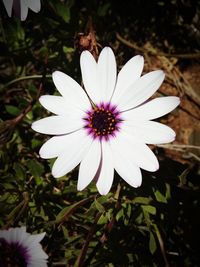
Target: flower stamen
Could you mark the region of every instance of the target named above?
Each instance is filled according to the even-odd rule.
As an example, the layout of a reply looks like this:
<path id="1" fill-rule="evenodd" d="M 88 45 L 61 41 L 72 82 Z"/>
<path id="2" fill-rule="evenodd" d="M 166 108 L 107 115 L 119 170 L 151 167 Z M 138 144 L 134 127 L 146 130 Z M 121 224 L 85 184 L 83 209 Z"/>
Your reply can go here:
<path id="1" fill-rule="evenodd" d="M 93 139 L 98 138 L 100 139 L 105 138 L 106 140 L 111 136 L 115 136 L 116 131 L 118 131 L 120 122 L 122 121 L 119 116 L 119 112 L 116 109 L 116 107 L 111 107 L 111 105 L 109 104 L 102 104 L 99 106 L 94 106 L 96 107 L 88 112 L 87 113 L 87 117 L 83 118 L 86 122 L 85 128 L 87 129 L 89 134 L 90 134 L 95 138 Z"/>
<path id="2" fill-rule="evenodd" d="M 18 243 L 12 243 L 10 244 L 5 240 L 1 238 L 0 241 L 0 251 L 1 249 L 0 256 L 0 266 L 8 267 L 11 266 L 21 267 L 25 267 L 27 266 L 27 262 L 28 256 L 26 248 L 21 245 Z"/>

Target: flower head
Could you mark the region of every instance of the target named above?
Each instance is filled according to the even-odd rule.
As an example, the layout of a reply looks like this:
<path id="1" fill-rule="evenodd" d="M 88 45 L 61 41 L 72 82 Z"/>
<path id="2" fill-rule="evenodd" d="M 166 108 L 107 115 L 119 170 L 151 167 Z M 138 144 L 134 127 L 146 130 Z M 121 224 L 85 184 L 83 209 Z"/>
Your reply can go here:
<path id="1" fill-rule="evenodd" d="M 41 7 L 41 5 L 40 0 L 3 0 L 4 5 L 6 9 L 8 16 L 11 17 L 12 11 L 13 10 L 15 15 L 21 19 L 22 21 L 26 20 L 28 13 L 28 8 L 29 8 L 33 11 L 37 13 L 40 11 Z"/>
<path id="2" fill-rule="evenodd" d="M 144 60 L 142 56 L 135 56 L 126 63 L 117 76 L 115 56 L 110 48 L 105 47 L 100 54 L 98 61 L 97 63 L 89 51 L 82 52 L 80 62 L 82 75 L 85 91 L 77 82 L 67 75 L 61 72 L 57 71 L 53 73 L 53 80 L 61 96 L 55 96 L 45 95 L 40 98 L 40 103 L 48 110 L 56 115 L 47 117 L 33 123 L 32 128 L 36 131 L 45 134 L 55 135 L 46 142 L 41 148 L 39 153 L 41 157 L 47 159 L 57 157 L 52 170 L 53 177 L 60 177 L 69 172 L 80 163 L 78 182 L 78 190 L 83 190 L 94 178 L 98 191 L 102 194 L 107 194 L 112 186 L 114 174 L 114 170 L 128 183 L 134 187 L 140 186 L 142 181 L 142 177 L 140 168 L 150 171 L 156 171 L 159 167 L 158 161 L 154 154 L 146 144 L 157 144 L 170 142 L 175 139 L 175 132 L 167 126 L 152 120 L 162 116 L 168 113 L 176 107 L 180 102 L 179 98 L 174 96 L 162 97 L 147 101 L 161 85 L 164 79 L 164 71 L 156 70 L 141 76 L 144 64 Z"/>
<path id="3" fill-rule="evenodd" d="M 48 257 L 46 253 L 43 251 L 41 246 L 39 242 L 44 238 L 45 233 L 38 234 L 32 235 L 26 232 L 26 227 L 20 227 L 18 228 L 11 228 L 8 230 L 0 230 L 0 266 L 9 267 L 9 266 L 24 267 L 47 267 L 46 261 Z"/>

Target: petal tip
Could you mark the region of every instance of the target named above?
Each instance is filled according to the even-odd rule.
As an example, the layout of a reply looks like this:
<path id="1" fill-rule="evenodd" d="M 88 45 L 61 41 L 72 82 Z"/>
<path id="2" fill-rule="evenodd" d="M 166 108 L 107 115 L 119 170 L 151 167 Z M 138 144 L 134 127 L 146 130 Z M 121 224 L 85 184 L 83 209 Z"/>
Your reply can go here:
<path id="1" fill-rule="evenodd" d="M 162 70 L 158 70 L 158 73 L 160 74 L 160 78 L 161 76 L 164 80 L 165 74 L 166 73 Z"/>
<path id="2" fill-rule="evenodd" d="M 84 57 L 82 56 L 91 55 L 91 53 L 87 50 L 83 50 L 85 51 L 82 51 L 80 58 L 80 60 Z"/>
<path id="3" fill-rule="evenodd" d="M 43 105 L 43 102 L 45 98 L 45 95 L 41 95 L 43 96 L 40 96 L 38 100 L 41 105 Z"/>
<path id="4" fill-rule="evenodd" d="M 176 97 L 177 105 L 178 106 L 181 102 L 181 101 L 180 97 Z"/>
<path id="5" fill-rule="evenodd" d="M 57 70 L 53 72 L 52 75 L 52 79 L 54 79 L 58 77 L 64 73 L 62 72 Z"/>
<path id="6" fill-rule="evenodd" d="M 102 51 L 104 50 L 107 51 L 105 50 L 109 51 L 112 51 L 111 47 L 107 46 L 105 47 L 104 47 Z"/>
<path id="7" fill-rule="evenodd" d="M 60 174 L 56 172 L 52 169 L 52 176 L 55 178 L 60 178 L 61 176 L 62 175 L 58 175 Z"/>
<path id="8" fill-rule="evenodd" d="M 77 190 L 80 191 L 84 190 L 84 187 L 79 185 L 78 183 L 77 188 Z"/>
<path id="9" fill-rule="evenodd" d="M 39 156 L 43 159 L 47 159 L 47 157 L 45 155 L 44 150 L 43 152 L 42 147 L 39 151 Z"/>
<path id="10" fill-rule="evenodd" d="M 31 126 L 31 129 L 35 131 L 37 131 L 37 123 L 35 122 L 33 122 Z"/>
<path id="11" fill-rule="evenodd" d="M 100 195 L 104 195 L 104 196 L 108 194 L 109 192 L 110 191 L 105 188 L 98 188 L 98 187 L 97 185 L 98 193 L 99 191 Z"/>
<path id="12" fill-rule="evenodd" d="M 141 186 L 141 182 L 140 184 L 136 184 L 135 183 L 134 188 L 139 188 Z"/>
<path id="13" fill-rule="evenodd" d="M 102 192 L 104 191 L 101 192 L 98 190 L 100 194 L 100 195 L 104 196 L 107 195 L 108 192 Z"/>
<path id="14" fill-rule="evenodd" d="M 149 172 L 154 172 L 158 171 L 159 167 L 159 162 L 158 161 L 153 164 L 155 165 L 152 164 L 151 168 L 148 169 Z"/>
<path id="15" fill-rule="evenodd" d="M 135 56 L 139 58 L 138 59 L 142 60 L 143 61 L 144 61 L 144 57 L 141 55 L 139 55 Z"/>

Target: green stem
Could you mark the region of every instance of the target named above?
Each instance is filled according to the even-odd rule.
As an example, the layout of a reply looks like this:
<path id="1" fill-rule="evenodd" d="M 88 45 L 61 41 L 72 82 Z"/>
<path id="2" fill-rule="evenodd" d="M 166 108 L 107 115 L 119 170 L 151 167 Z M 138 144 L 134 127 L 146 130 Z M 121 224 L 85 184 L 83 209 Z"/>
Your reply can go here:
<path id="1" fill-rule="evenodd" d="M 85 204 L 90 201 L 90 200 L 95 198 L 97 196 L 93 196 L 93 195 L 85 199 L 81 200 L 73 205 L 72 206 L 59 220 L 55 221 L 56 224 L 60 224 L 58 226 L 58 228 L 73 214 L 77 209 Z"/>
<path id="2" fill-rule="evenodd" d="M 169 263 L 167 259 L 165 249 L 163 240 L 161 235 L 159 229 L 156 224 L 152 224 L 154 228 L 156 234 L 160 247 L 163 258 L 165 263 L 165 267 L 170 267 Z"/>
<path id="3" fill-rule="evenodd" d="M 97 213 L 92 226 L 89 231 L 85 241 L 83 245 L 80 253 L 75 263 L 74 267 L 82 267 L 84 263 L 84 261 L 87 251 L 90 241 L 92 238 L 95 232 L 97 223 L 99 219 L 102 214 L 103 213 L 99 212 Z"/>
<path id="4" fill-rule="evenodd" d="M 39 79 L 43 78 L 43 75 L 32 75 L 28 76 L 25 76 L 17 78 L 9 82 L 2 87 L 1 86 L 1 90 L 2 90 L 15 83 L 26 80 L 35 79 Z M 53 76 L 51 75 L 46 75 L 45 78 L 50 78 Z"/>

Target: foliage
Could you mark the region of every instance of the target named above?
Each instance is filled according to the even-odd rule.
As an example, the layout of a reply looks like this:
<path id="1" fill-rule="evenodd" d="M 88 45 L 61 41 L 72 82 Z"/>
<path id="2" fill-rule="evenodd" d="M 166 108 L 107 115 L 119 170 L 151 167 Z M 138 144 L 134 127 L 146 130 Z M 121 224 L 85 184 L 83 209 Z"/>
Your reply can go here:
<path id="1" fill-rule="evenodd" d="M 52 160 L 41 160 L 37 152 L 47 138 L 32 131 L 30 127 L 32 122 L 45 116 L 46 112 L 37 101 L 40 94 L 55 94 L 55 89 L 51 79 L 52 70 L 61 70 L 81 82 L 79 66 L 79 52 L 76 45 L 78 33 L 84 32 L 89 19 L 92 18 L 98 42 L 101 46 L 110 45 L 118 52 L 118 60 L 121 65 L 133 56 L 133 51 L 116 42 L 116 32 L 125 34 L 131 39 L 135 39 L 139 46 L 149 39 L 166 52 L 191 52 L 192 47 L 197 50 L 199 45 L 198 32 L 192 33 L 188 27 L 196 28 L 196 21 L 191 20 L 195 14 L 199 15 L 199 7 L 191 1 L 126 1 L 122 3 L 117 1 L 82 1 L 70 0 L 66 1 L 54 0 L 51 1 L 42 1 L 42 11 L 37 14 L 30 11 L 26 22 L 21 22 L 16 18 L 8 18 L 2 3 L 0 3 L 1 16 L 0 57 L 1 64 L 0 73 L 1 80 L 0 91 L 0 109 L 1 113 L 0 132 L 0 227 L 5 228 L 13 226 L 26 225 L 29 232 L 47 232 L 43 246 L 49 257 L 49 266 L 103 266 L 107 267 L 118 266 L 200 266 L 199 252 L 199 227 L 200 221 L 198 217 L 200 202 L 199 194 L 200 186 L 195 165 L 182 164 L 166 157 L 163 150 L 156 150 L 160 158 L 160 170 L 152 174 L 143 172 L 143 185 L 137 189 L 131 188 L 116 175 L 111 192 L 105 196 L 98 195 L 94 182 L 82 192 L 77 192 L 77 169 L 58 180 L 54 179 L 51 174 Z M 182 37 L 190 31 L 188 39 Z"/>

